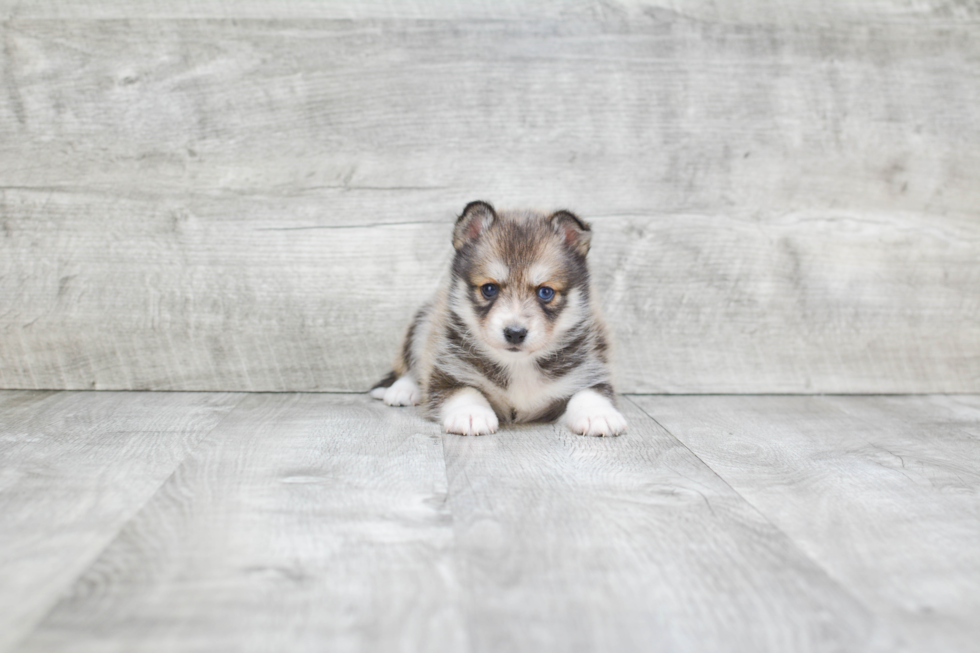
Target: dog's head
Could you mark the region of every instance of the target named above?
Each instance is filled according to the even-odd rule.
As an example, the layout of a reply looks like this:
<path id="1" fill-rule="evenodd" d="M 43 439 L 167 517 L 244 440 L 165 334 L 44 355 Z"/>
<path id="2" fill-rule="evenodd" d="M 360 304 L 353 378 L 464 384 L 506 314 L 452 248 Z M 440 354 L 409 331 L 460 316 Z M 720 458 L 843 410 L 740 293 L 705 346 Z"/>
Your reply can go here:
<path id="1" fill-rule="evenodd" d="M 498 352 L 503 359 L 524 357 L 544 351 L 583 319 L 588 310 L 589 280 L 586 258 L 590 245 L 591 231 L 588 224 L 564 209 L 549 215 L 532 211 L 496 211 L 489 203 L 478 201 L 467 205 L 455 225 L 453 242 L 456 252 L 453 264 L 453 287 L 454 309 L 481 341 Z"/>

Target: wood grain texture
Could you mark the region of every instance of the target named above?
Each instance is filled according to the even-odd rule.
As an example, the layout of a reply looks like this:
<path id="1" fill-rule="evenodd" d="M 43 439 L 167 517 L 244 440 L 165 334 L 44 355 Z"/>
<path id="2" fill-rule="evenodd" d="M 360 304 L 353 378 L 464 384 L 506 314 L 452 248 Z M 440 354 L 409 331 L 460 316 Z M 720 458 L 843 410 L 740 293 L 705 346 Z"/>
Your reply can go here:
<path id="1" fill-rule="evenodd" d="M 264 0 L 74 0 L 53 0 L 43 3 L 26 3 L 22 0 L 0 0 L 0 17 L 11 19 L 39 18 L 58 19 L 127 19 L 135 15 L 153 18 L 210 19 L 232 18 L 273 19 L 296 18 L 335 19 L 363 19 L 367 18 L 460 20 L 465 19 L 520 20 L 530 17 L 563 18 L 600 15 L 635 18 L 643 15 L 676 14 L 704 21 L 745 22 L 756 24 L 833 24 L 872 21 L 921 20 L 959 22 L 980 19 L 980 8 L 967 1 L 931 0 L 866 0 L 858 4 L 847 0 L 829 0 L 818 4 L 787 0 L 718 3 L 712 0 L 619 0 L 615 2 L 597 2 L 593 0 L 539 0 L 533 3 L 492 0 L 430 0 L 426 2 L 396 3 L 385 0 L 361 0 L 357 2 L 326 2 L 322 0 L 293 0 L 287 4 Z"/>
<path id="2" fill-rule="evenodd" d="M 617 439 L 582 438 L 553 425 L 525 426 L 478 438 L 443 436 L 412 409 L 391 409 L 360 395 L 230 395 L 0 391 L 0 651 L 11 651 L 642 651 L 975 651 L 980 561 L 975 544 L 980 527 L 980 396 L 872 397 L 622 397 L 631 430 Z M 668 426 L 669 433 L 635 404 Z"/>
<path id="3" fill-rule="evenodd" d="M 449 267 L 451 214 L 416 224 L 345 224 L 339 219 L 318 218 L 316 200 L 293 201 L 294 215 L 286 216 L 283 200 L 255 198 L 232 218 L 239 201 L 189 197 L 176 204 L 93 196 L 83 212 L 72 196 L 16 192 L 24 217 L 8 220 L 10 249 L 0 286 L 12 299 L 0 341 L 0 386 L 126 389 L 350 390 L 367 388 L 386 372 L 412 313 L 433 291 Z M 639 392 L 860 391 L 955 390 L 980 385 L 980 321 L 965 314 L 980 315 L 980 224 L 949 220 L 941 230 L 921 216 L 868 218 L 798 214 L 770 223 L 751 218 L 697 216 L 608 216 L 595 218 L 594 274 L 606 315 L 617 333 L 619 388 Z M 65 253 L 55 260 L 41 256 L 31 244 L 40 240 Z"/>
<path id="4" fill-rule="evenodd" d="M 975 398 L 935 397 L 636 397 L 632 399 L 685 444 L 770 521 L 890 625 L 901 643 L 910 650 L 975 651 L 980 637 L 980 487 L 980 407 Z"/>
<path id="5" fill-rule="evenodd" d="M 446 499 L 446 480 L 441 444 L 436 427 L 407 410 L 392 410 L 368 398 L 319 395 L 250 395 L 178 470 L 57 605 L 17 651 L 462 651 L 466 645 L 453 560 L 453 534 Z"/>
<path id="6" fill-rule="evenodd" d="M 72 583 L 169 476 L 185 456 L 239 401 L 240 396 L 220 394 L 72 393 L 0 392 L 0 607 L 0 651 L 6 651 L 29 632 Z"/>
<path id="7" fill-rule="evenodd" d="M 630 432 L 616 439 L 585 438 L 551 425 L 510 429 L 489 437 L 444 437 L 451 506 L 474 651 L 861 651 L 892 644 L 859 603 L 684 447 L 632 405 L 626 406 Z"/>
<path id="8" fill-rule="evenodd" d="M 0 387 L 274 390 L 361 390 L 385 372 L 411 311 L 430 294 L 449 257 L 448 224 L 466 201 L 482 197 L 504 205 L 568 206 L 596 223 L 595 276 L 621 346 L 621 390 L 639 392 L 976 392 L 980 384 L 980 132 L 980 44 L 976 8 L 966 3 L 735 3 L 547 2 L 528 9 L 525 3 L 142 3 L 1 3 L 0 195 Z"/>

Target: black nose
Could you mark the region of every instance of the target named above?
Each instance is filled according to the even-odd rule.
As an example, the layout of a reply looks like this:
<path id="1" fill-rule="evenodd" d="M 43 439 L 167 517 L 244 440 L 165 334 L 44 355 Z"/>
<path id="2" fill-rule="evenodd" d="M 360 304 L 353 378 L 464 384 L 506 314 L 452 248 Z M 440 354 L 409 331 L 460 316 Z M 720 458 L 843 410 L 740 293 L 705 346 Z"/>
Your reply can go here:
<path id="1" fill-rule="evenodd" d="M 521 328 L 516 329 L 514 328 L 508 327 L 504 329 L 504 336 L 508 343 L 517 345 L 523 343 L 527 334 L 527 329 Z"/>

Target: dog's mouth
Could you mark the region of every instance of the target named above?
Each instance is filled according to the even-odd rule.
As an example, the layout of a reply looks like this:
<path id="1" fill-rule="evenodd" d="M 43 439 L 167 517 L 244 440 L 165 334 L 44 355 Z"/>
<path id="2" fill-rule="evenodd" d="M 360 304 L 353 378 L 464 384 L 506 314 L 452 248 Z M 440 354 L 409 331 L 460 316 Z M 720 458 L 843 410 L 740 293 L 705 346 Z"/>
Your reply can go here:
<path id="1" fill-rule="evenodd" d="M 525 346 L 518 346 L 510 345 L 501 349 L 516 356 L 522 357 L 526 357 L 533 356 L 536 350 Z"/>

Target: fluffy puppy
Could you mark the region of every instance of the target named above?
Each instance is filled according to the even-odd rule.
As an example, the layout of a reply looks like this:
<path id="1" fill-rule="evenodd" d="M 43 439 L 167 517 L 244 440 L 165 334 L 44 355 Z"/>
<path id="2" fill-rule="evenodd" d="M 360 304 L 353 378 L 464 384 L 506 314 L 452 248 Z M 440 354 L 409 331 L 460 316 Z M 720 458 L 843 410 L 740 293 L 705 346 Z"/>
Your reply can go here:
<path id="1" fill-rule="evenodd" d="M 371 395 L 393 406 L 422 404 L 428 416 L 440 422 L 447 432 L 468 435 L 493 434 L 501 423 L 561 420 L 574 433 L 597 436 L 617 435 L 626 429 L 626 422 L 614 405 L 615 397 L 608 368 L 608 334 L 596 310 L 590 287 L 586 257 L 590 246 L 590 225 L 566 210 L 545 214 L 532 211 L 497 211 L 488 203 L 479 201 L 468 204 L 456 222 L 453 235 L 454 256 L 450 278 L 434 299 L 416 314 L 392 372 L 371 390 Z"/>

